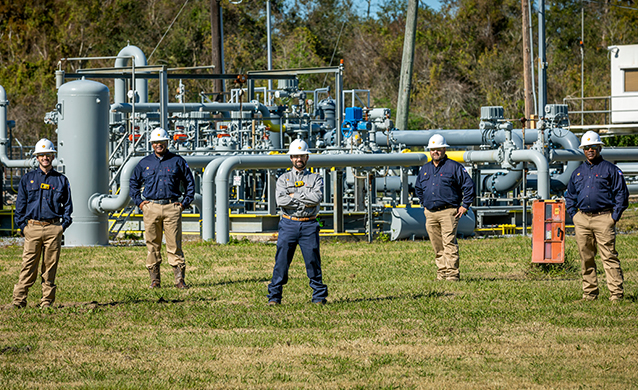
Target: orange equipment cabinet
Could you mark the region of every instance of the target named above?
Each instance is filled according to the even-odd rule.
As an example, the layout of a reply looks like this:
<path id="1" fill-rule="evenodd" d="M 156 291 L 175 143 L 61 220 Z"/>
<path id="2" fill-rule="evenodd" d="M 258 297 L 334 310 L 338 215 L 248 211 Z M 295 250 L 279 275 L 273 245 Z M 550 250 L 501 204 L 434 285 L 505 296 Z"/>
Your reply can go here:
<path id="1" fill-rule="evenodd" d="M 564 263 L 565 255 L 565 205 L 563 200 L 536 200 L 532 206 L 533 221 L 532 232 L 532 263 Z"/>

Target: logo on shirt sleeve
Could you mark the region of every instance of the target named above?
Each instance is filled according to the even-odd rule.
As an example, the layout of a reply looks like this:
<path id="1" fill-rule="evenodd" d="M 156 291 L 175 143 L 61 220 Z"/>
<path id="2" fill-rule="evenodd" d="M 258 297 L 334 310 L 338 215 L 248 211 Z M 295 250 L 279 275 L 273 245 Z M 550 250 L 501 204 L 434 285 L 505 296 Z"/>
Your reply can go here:
<path id="1" fill-rule="evenodd" d="M 622 177 L 623 173 L 621 170 L 620 170 L 618 171 L 619 175 L 621 175 Z"/>

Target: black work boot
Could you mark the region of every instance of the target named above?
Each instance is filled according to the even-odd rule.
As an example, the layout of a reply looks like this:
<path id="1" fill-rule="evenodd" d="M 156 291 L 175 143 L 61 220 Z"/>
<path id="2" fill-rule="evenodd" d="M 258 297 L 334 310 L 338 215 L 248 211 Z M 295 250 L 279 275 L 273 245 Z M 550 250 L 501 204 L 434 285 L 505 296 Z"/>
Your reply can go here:
<path id="1" fill-rule="evenodd" d="M 160 269 L 159 265 L 154 265 L 153 267 L 149 268 L 148 268 L 151 281 L 149 288 L 159 288 L 161 287 L 160 274 Z"/>
<path id="2" fill-rule="evenodd" d="M 184 280 L 185 276 L 185 264 L 180 264 L 182 265 L 175 266 L 173 267 L 175 279 L 175 286 L 179 289 L 187 289 L 190 287 L 186 285 Z"/>

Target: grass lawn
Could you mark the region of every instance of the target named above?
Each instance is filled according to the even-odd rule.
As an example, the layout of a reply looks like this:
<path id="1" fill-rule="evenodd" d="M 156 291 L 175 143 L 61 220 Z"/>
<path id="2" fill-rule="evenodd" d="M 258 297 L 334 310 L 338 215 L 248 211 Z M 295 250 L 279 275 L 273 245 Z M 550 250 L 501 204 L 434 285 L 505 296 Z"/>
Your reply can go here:
<path id="1" fill-rule="evenodd" d="M 600 263 L 601 296 L 597 302 L 581 302 L 580 266 L 573 236 L 567 239 L 567 262 L 561 266 L 532 266 L 530 240 L 522 237 L 461 240 L 461 282 L 436 282 L 433 253 L 429 242 L 322 243 L 324 279 L 330 290 L 328 306 L 310 305 L 311 294 L 299 250 L 293 263 L 282 306 L 267 307 L 266 291 L 274 262 L 275 245 L 238 242 L 228 246 L 193 241 L 185 244 L 189 290 L 180 291 L 172 287 L 172 271 L 166 262 L 162 265 L 163 289 L 148 290 L 148 274 L 144 267 L 145 246 L 64 249 L 57 277 L 58 294 L 54 309 L 41 311 L 35 307 L 41 295 L 39 283 L 30 290 L 29 306 L 24 310 L 0 309 L 0 389 L 40 388 L 161 389 L 204 388 L 317 389 L 407 389 L 436 388 L 617 389 L 638 388 L 638 233 L 619 235 L 617 244 L 625 274 L 626 301 L 611 304 Z M 21 246 L 0 247 L 0 304 L 9 304 L 19 271 Z"/>

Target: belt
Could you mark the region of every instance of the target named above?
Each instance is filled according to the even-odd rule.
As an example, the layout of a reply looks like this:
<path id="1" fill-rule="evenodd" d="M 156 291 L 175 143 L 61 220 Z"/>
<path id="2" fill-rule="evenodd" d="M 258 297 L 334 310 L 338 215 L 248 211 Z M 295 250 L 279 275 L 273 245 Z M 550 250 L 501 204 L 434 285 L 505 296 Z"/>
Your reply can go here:
<path id="1" fill-rule="evenodd" d="M 59 218 L 52 218 L 54 219 L 36 220 L 29 220 L 28 223 L 30 224 L 42 226 L 47 226 L 58 223 L 60 222 Z"/>
<path id="2" fill-rule="evenodd" d="M 177 202 L 179 200 L 176 198 L 172 198 L 174 199 L 159 199 L 155 200 L 147 199 L 146 200 L 152 203 L 163 205 L 166 205 Z"/>
<path id="3" fill-rule="evenodd" d="M 589 216 L 598 215 L 607 214 L 612 212 L 612 209 L 605 209 L 605 210 L 589 212 L 584 211 L 580 210 L 583 214 L 585 214 Z"/>
<path id="4" fill-rule="evenodd" d="M 284 214 L 282 214 L 282 217 L 290 220 L 306 222 L 307 221 L 314 221 L 316 220 L 316 216 L 307 217 L 303 217 L 299 218 L 300 217 L 295 217 Z"/>
<path id="5" fill-rule="evenodd" d="M 458 208 L 458 206 L 444 205 L 446 206 L 441 206 L 430 209 L 428 209 L 428 211 L 433 212 L 435 212 L 447 209 Z"/>

